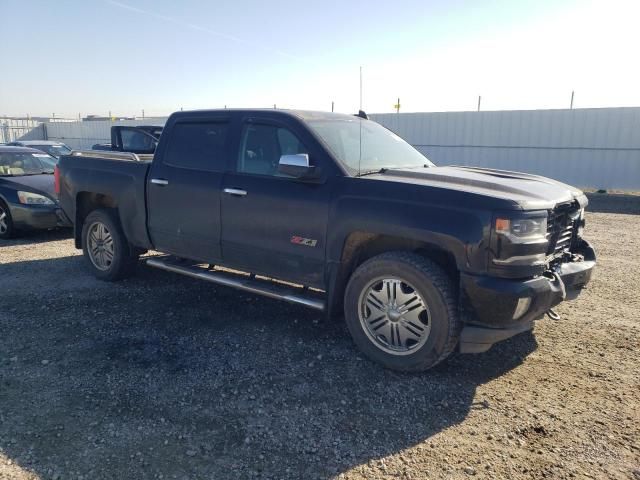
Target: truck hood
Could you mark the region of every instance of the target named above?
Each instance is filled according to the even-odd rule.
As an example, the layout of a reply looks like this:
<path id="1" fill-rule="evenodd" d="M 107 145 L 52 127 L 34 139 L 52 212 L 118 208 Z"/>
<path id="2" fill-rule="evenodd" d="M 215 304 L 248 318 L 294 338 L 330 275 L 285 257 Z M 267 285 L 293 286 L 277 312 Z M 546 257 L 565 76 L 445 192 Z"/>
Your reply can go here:
<path id="1" fill-rule="evenodd" d="M 550 209 L 560 203 L 578 200 L 581 206 L 585 206 L 588 202 L 582 191 L 571 186 L 545 177 L 524 173 L 484 168 L 459 166 L 448 166 L 417 169 L 390 169 L 374 177 L 381 180 L 395 181 L 441 188 L 451 189 L 501 199 L 512 202 L 512 207 L 525 210 Z"/>
<path id="2" fill-rule="evenodd" d="M 54 174 L 42 174 L 40 175 L 11 176 L 1 177 L 7 183 L 14 186 L 16 190 L 20 190 L 43 194 L 55 200 L 54 189 Z"/>

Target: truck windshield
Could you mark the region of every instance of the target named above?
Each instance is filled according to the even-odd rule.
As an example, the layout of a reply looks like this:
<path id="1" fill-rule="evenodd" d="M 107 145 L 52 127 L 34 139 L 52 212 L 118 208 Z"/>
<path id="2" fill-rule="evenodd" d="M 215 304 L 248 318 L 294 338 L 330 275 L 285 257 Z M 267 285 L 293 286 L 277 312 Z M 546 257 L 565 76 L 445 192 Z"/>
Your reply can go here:
<path id="1" fill-rule="evenodd" d="M 50 174 L 54 172 L 55 160 L 47 154 L 31 153 L 4 152 L 0 154 L 0 176 L 17 176 L 41 174 Z"/>
<path id="2" fill-rule="evenodd" d="M 375 122 L 356 117 L 352 119 L 336 120 L 311 120 L 307 122 L 312 130 L 321 137 L 339 161 L 345 165 L 351 175 L 359 175 L 391 168 L 405 168 L 428 167 L 435 166 L 427 158 L 397 135 Z"/>

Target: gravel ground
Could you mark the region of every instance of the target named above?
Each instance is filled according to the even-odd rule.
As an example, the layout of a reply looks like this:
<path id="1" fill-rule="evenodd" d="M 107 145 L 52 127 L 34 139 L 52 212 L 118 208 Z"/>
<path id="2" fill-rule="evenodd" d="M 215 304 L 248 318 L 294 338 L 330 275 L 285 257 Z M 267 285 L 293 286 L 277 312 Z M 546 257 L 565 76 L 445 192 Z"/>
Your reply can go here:
<path id="1" fill-rule="evenodd" d="M 83 261 L 65 232 L 43 233 L 0 244 L 0 479 L 69 479 L 368 478 L 551 478 L 640 479 L 640 366 L 638 350 L 640 343 L 640 200 L 624 198 L 618 214 L 615 200 L 603 197 L 593 200 L 586 235 L 597 246 L 599 265 L 592 284 L 577 301 L 559 306 L 562 321 L 541 320 L 534 330 L 499 344 L 481 356 L 457 355 L 433 370 L 417 376 L 383 370 L 358 355 L 342 322 L 327 322 L 312 311 L 140 266 L 137 277 L 115 284 L 100 283 L 85 270 Z"/>

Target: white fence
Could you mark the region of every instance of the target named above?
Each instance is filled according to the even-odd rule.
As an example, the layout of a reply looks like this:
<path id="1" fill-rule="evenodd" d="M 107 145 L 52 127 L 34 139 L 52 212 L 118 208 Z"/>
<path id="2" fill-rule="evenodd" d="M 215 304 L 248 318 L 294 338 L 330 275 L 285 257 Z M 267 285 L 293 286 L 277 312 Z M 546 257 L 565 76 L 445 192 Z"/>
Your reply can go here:
<path id="1" fill-rule="evenodd" d="M 44 134 L 42 123 L 38 121 L 29 119 L 0 118 L 0 143 L 8 143 L 20 139 L 26 140 L 37 139 L 42 139 Z"/>
<path id="2" fill-rule="evenodd" d="M 640 108 L 609 108 L 601 109 L 465 112 L 380 114 L 370 115 L 373 119 L 389 128 L 404 138 L 438 165 L 458 164 L 528 172 L 543 175 L 580 187 L 584 187 L 640 191 Z"/>
<path id="3" fill-rule="evenodd" d="M 459 164 L 529 172 L 551 177 L 579 187 L 631 190 L 640 191 L 640 108 L 608 108 L 602 109 L 421 113 L 373 114 L 371 118 L 395 131 L 439 165 Z M 44 134 L 48 139 L 61 141 L 76 149 L 86 149 L 97 143 L 109 143 L 111 125 L 164 125 L 166 117 L 140 120 L 112 122 L 108 121 L 96 121 L 46 124 Z"/>
<path id="4" fill-rule="evenodd" d="M 48 140 L 59 141 L 66 144 L 73 149 L 90 149 L 94 144 L 101 143 L 110 143 L 110 128 L 114 125 L 163 125 L 166 121 L 166 117 L 160 118 L 149 118 L 141 120 L 110 121 L 108 120 L 61 123 L 52 123 L 46 124 L 46 136 Z"/>

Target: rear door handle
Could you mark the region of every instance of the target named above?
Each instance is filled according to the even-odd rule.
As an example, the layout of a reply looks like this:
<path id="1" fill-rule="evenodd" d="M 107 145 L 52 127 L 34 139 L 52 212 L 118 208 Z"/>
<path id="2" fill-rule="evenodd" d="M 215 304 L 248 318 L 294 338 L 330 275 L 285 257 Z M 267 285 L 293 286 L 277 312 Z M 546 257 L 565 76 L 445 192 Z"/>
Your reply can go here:
<path id="1" fill-rule="evenodd" d="M 247 191 L 241 189 L 231 188 L 225 188 L 224 191 L 224 193 L 237 196 L 245 196 L 247 195 Z"/>
<path id="2" fill-rule="evenodd" d="M 158 178 L 152 178 L 151 181 L 151 183 L 156 185 L 165 186 L 169 184 L 169 183 L 167 180 Z"/>

